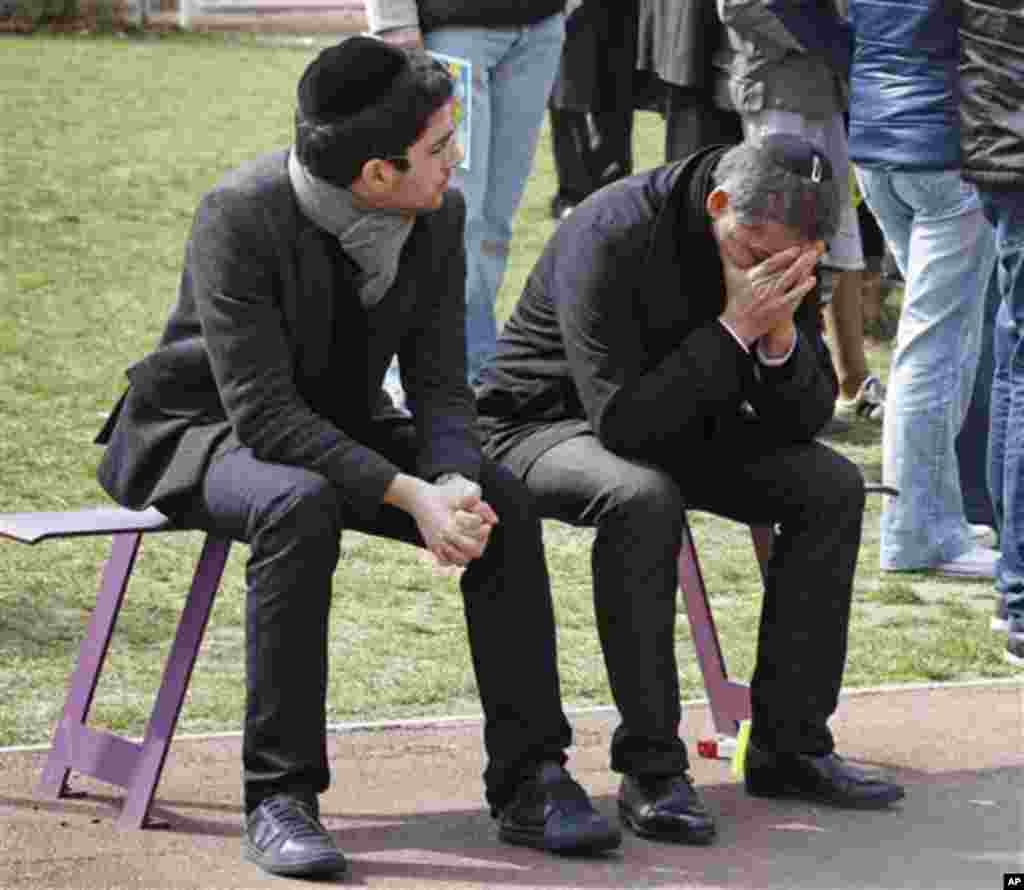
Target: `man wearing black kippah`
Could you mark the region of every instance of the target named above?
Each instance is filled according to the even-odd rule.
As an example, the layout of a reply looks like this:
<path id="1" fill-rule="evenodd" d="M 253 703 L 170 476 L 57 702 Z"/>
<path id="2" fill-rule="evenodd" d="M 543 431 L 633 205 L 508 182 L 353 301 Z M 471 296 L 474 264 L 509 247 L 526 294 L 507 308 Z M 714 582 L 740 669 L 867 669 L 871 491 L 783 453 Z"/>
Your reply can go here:
<path id="1" fill-rule="evenodd" d="M 157 349 L 128 370 L 129 387 L 99 436 L 107 446 L 97 474 L 106 491 L 124 507 L 156 506 L 186 526 L 210 530 L 250 544 L 246 573 L 246 710 L 243 748 L 246 858 L 272 873 L 301 876 L 343 873 L 347 862 L 319 821 L 318 796 L 330 784 L 326 747 L 327 633 L 332 584 L 345 528 L 427 547 L 441 565 L 459 565 L 472 660 L 485 718 L 486 795 L 503 840 L 555 852 L 594 852 L 618 846 L 621 833 L 600 815 L 564 768 L 571 733 L 560 702 L 553 612 L 538 518 L 527 490 L 511 473 L 481 456 L 472 391 L 466 383 L 464 201 L 448 182 L 460 156 L 451 114 L 452 83 L 445 69 L 422 51 L 406 51 L 372 38 L 354 37 L 320 53 L 298 84 L 295 146 L 250 161 L 221 180 L 200 202 L 188 242 L 179 293 Z M 411 415 L 396 411 L 380 384 L 394 354 L 400 356 Z"/>
<path id="2" fill-rule="evenodd" d="M 813 438 L 833 414 L 837 385 L 812 302 L 814 266 L 836 224 L 839 202 L 836 177 L 822 152 L 803 138 L 779 134 L 755 144 L 707 148 L 686 159 L 617 182 L 580 206 L 560 225 L 535 266 L 476 393 L 486 452 L 525 481 L 544 516 L 597 528 L 592 557 L 595 609 L 611 690 L 622 719 L 611 742 L 611 768 L 623 774 L 618 803 L 623 823 L 642 836 L 688 843 L 710 843 L 716 823 L 689 779 L 687 752 L 678 732 L 681 715 L 675 646 L 677 563 L 685 509 L 702 509 L 748 523 L 776 525 L 777 533 L 767 570 L 752 694 L 753 721 L 744 774 L 748 793 L 770 797 L 788 795 L 844 807 L 882 808 L 904 796 L 902 788 L 861 771 L 836 755 L 828 721 L 837 704 L 845 660 L 848 621 L 864 503 L 864 481 L 855 465 Z"/>

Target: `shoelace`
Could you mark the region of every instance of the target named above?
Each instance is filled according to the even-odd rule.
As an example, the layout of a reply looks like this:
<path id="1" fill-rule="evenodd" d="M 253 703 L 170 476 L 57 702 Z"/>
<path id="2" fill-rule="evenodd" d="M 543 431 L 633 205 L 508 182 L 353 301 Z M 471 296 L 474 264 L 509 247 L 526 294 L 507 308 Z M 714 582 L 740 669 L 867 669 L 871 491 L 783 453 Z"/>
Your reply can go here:
<path id="1" fill-rule="evenodd" d="M 274 797 L 265 803 L 265 807 L 270 817 L 293 838 L 300 839 L 320 836 L 323 830 L 309 809 L 309 805 L 301 802 L 296 803 L 285 798 Z"/>

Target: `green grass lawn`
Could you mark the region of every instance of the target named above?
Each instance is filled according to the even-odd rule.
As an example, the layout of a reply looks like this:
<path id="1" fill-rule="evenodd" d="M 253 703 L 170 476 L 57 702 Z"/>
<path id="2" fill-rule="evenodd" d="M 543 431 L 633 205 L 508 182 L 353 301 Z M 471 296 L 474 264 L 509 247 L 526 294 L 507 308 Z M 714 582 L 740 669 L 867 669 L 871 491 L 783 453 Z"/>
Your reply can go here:
<path id="1" fill-rule="evenodd" d="M 238 161 L 290 141 L 294 84 L 314 50 L 195 35 L 154 38 L 0 38 L 0 118 L 4 138 L 0 163 L 0 414 L 1 511 L 62 509 L 104 500 L 93 476 L 99 452 L 92 439 L 124 383 L 123 369 L 153 346 L 174 296 L 184 242 L 197 198 Z M 365 720 L 478 711 L 456 580 L 435 571 L 410 547 L 352 534 L 346 536 L 332 615 L 330 720 Z M 988 584 L 878 574 L 878 497 L 872 497 L 857 579 L 846 686 L 1003 676 L 1011 673 L 1001 660 L 1002 640 L 987 630 L 992 594 Z M 44 742 L 59 715 L 65 683 L 89 614 L 107 541 L 81 540 L 30 547 L 0 543 L 0 745 Z M 140 735 L 200 541 L 198 535 L 151 536 L 145 543 L 94 708 L 95 723 Z M 545 530 L 558 614 L 563 690 L 568 705 L 604 704 L 611 701 L 592 616 L 589 570 L 590 533 L 549 522 Z M 241 725 L 243 681 L 243 546 L 231 558 L 182 717 L 182 731 L 229 730 Z M 732 674 L 745 678 L 753 667 L 760 585 L 745 528 L 698 514 L 692 520 Z M 510 268 L 500 299 L 500 315 L 506 316 L 552 227 L 546 208 L 555 184 L 546 131 L 517 222 Z M 880 429 L 859 428 L 835 444 L 859 464 L 869 479 L 880 478 Z M 661 160 L 661 120 L 641 113 L 635 138 L 638 169 Z M 677 635 L 684 696 L 703 694 L 685 619 L 680 616 Z M 876 370 L 888 368 L 887 344 L 875 343 L 871 351 Z"/>

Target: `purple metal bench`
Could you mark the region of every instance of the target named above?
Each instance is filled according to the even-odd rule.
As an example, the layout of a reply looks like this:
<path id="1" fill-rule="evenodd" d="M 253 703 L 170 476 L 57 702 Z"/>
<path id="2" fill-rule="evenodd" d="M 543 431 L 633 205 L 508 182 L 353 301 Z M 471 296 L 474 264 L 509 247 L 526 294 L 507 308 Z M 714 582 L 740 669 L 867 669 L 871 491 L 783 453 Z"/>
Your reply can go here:
<path id="1" fill-rule="evenodd" d="M 107 731 L 86 726 L 86 721 L 143 534 L 181 529 L 156 510 L 135 511 L 114 507 L 99 507 L 71 511 L 0 514 L 0 536 L 31 544 L 48 539 L 104 535 L 113 536 L 111 553 L 105 565 L 95 605 L 67 691 L 62 717 L 58 724 L 38 788 L 42 796 L 58 798 L 69 795 L 67 779 L 72 770 L 127 789 L 118 824 L 125 829 L 145 827 L 191 674 L 229 551 L 230 540 L 209 535 L 205 539 L 142 743 L 135 742 Z"/>
<path id="2" fill-rule="evenodd" d="M 690 625 L 696 653 L 704 682 L 714 727 L 717 733 L 728 736 L 736 736 L 740 721 L 751 718 L 750 686 L 729 679 L 713 617 L 710 611 L 707 594 L 689 525 L 685 523 L 678 563 L 678 576 Z M 763 577 L 771 554 L 774 541 L 774 532 L 772 526 L 750 526 L 754 549 Z M 895 498 L 899 493 L 897 489 L 881 483 L 865 483 L 865 493 L 884 494 Z"/>
<path id="3" fill-rule="evenodd" d="M 695 650 L 704 683 L 713 724 L 717 733 L 728 736 L 736 736 L 741 721 L 751 718 L 751 703 L 749 685 L 729 679 L 724 658 L 709 604 L 708 597 L 689 524 L 685 522 L 678 562 L 678 579 L 688 617 Z M 763 576 L 773 546 L 773 529 L 769 526 L 750 526 L 753 545 Z"/>
<path id="4" fill-rule="evenodd" d="M 146 828 L 153 799 L 230 548 L 230 539 L 206 536 L 142 743 L 85 724 L 141 541 L 146 533 L 181 530 L 155 509 L 135 511 L 111 506 L 70 511 L 0 514 L 0 536 L 34 545 L 46 539 L 109 535 L 113 540 L 92 614 L 67 691 L 64 708 L 38 788 L 41 795 L 58 798 L 69 795 L 67 780 L 72 770 L 127 789 L 118 824 L 124 828 Z M 679 580 L 715 729 L 725 735 L 735 735 L 740 721 L 751 717 L 749 686 L 729 679 L 689 526 L 685 525 L 678 561 Z M 768 526 L 751 528 L 755 552 L 763 569 L 771 550 L 772 532 Z"/>

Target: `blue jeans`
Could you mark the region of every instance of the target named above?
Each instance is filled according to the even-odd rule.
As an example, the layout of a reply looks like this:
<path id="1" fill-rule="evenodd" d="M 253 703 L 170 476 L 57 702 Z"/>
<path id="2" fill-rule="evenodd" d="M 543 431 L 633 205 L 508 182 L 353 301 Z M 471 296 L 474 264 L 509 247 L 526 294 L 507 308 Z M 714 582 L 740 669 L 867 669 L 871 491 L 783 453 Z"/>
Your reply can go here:
<path id="1" fill-rule="evenodd" d="M 880 534 L 880 562 L 882 570 L 924 569 L 958 557 L 973 547 L 965 516 L 955 445 L 969 405 L 979 356 L 984 295 L 994 261 L 994 239 L 973 186 L 963 181 L 958 170 L 904 172 L 857 167 L 860 187 L 882 230 L 906 283 L 888 384 L 883 435 L 883 479 L 901 492 L 898 497 L 888 498 L 883 509 Z"/>
<path id="2" fill-rule="evenodd" d="M 994 227 L 997 253 L 996 273 L 1001 300 L 994 332 L 995 373 L 991 398 L 991 421 L 989 443 L 989 487 L 1000 537 L 1002 555 L 996 567 L 996 589 L 1007 596 L 1009 610 L 1014 617 L 1024 618 L 1024 193 L 1024 191 L 998 192 L 981 191 L 984 213 Z"/>
<path id="3" fill-rule="evenodd" d="M 996 526 L 989 490 L 987 449 L 989 436 L 991 409 L 991 394 L 995 365 L 993 346 L 995 321 L 1001 298 L 995 268 L 986 289 L 978 364 L 969 408 L 956 442 L 957 453 L 965 515 L 968 522 L 992 527 Z"/>
<path id="4" fill-rule="evenodd" d="M 473 94 L 471 104 L 469 170 L 458 170 L 456 181 L 467 201 L 466 240 L 467 262 L 466 305 L 467 365 L 470 382 L 475 381 L 483 364 L 495 353 L 497 333 L 495 303 L 507 263 L 513 220 L 530 172 L 550 90 L 558 68 L 564 36 L 564 17 L 560 13 L 530 26 L 514 28 L 442 28 L 429 32 L 425 38 L 427 49 L 471 60 L 473 68 Z"/>

